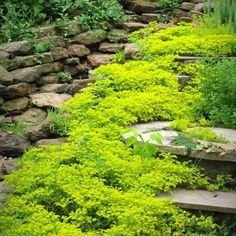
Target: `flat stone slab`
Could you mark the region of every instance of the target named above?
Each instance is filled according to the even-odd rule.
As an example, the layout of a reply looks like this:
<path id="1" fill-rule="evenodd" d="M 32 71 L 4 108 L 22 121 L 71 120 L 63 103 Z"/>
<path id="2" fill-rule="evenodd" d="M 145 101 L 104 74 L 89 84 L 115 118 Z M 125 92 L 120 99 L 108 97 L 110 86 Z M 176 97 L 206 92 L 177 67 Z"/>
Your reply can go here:
<path id="1" fill-rule="evenodd" d="M 131 127 L 138 131 L 138 133 L 142 136 L 142 140 L 139 136 L 136 141 L 141 142 L 143 141 L 155 144 L 157 147 L 159 152 L 163 153 L 170 153 L 176 155 L 186 156 L 192 158 L 199 159 L 203 159 L 213 161 L 224 161 L 234 163 L 236 163 L 236 143 L 233 142 L 236 138 L 236 130 L 227 129 L 219 128 L 212 128 L 217 134 L 225 138 L 226 140 L 231 141 L 231 143 L 220 143 L 204 141 L 200 140 L 195 140 L 198 144 L 196 148 L 191 149 L 184 146 L 176 146 L 171 143 L 177 138 L 178 134 L 180 133 L 174 130 L 170 130 L 170 123 L 172 122 L 166 121 L 155 121 L 157 122 L 152 122 L 134 125 Z M 156 141 L 151 138 L 153 133 L 157 133 L 161 135 L 162 139 L 162 144 L 157 143 Z M 134 133 L 131 131 L 123 136 L 124 140 L 127 140 L 130 136 L 134 136 Z"/>
<path id="2" fill-rule="evenodd" d="M 173 200 L 178 207 L 186 209 L 202 210 L 207 211 L 218 212 L 225 213 L 236 214 L 236 192 L 211 192 L 203 190 L 191 190 L 179 189 L 170 194 L 168 193 L 161 194 L 158 198 L 169 198 Z"/>

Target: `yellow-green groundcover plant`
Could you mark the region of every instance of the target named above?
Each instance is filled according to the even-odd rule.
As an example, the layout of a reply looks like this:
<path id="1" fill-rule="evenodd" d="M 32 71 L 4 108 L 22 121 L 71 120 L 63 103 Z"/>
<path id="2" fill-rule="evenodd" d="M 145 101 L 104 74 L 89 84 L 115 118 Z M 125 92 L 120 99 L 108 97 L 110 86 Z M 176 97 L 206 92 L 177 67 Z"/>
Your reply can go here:
<path id="1" fill-rule="evenodd" d="M 180 92 L 175 73 L 177 69 L 172 57 L 159 58 L 155 43 L 160 46 L 160 54 L 163 55 L 166 47 L 162 46 L 156 32 L 147 38 L 147 44 L 142 40 L 142 45 L 151 51 L 152 63 L 144 60 L 127 62 L 123 65 L 113 64 L 100 67 L 95 73 L 94 77 L 97 81 L 82 93 L 77 95 L 65 104 L 64 110 L 70 114 L 66 122 L 70 129 L 68 141 L 65 145 L 34 148 L 25 153 L 21 161 L 21 168 L 6 178 L 7 182 L 15 188 L 8 200 L 7 207 L 1 211 L 0 224 L 0 235 L 9 236 L 50 236 L 59 235 L 64 236 L 91 235 L 132 236 L 145 235 L 149 236 L 212 235 L 222 235 L 222 227 L 214 223 L 214 219 L 209 216 L 197 216 L 186 211 L 181 210 L 168 200 L 158 199 L 158 195 L 162 192 L 168 192 L 178 187 L 192 188 L 213 188 L 208 177 L 190 163 L 180 163 L 175 156 L 168 154 L 148 158 L 135 154 L 131 148 L 121 141 L 122 134 L 126 131 L 126 127 L 132 123 L 155 120 L 171 120 L 185 118 L 192 119 L 192 105 L 201 99 L 201 94 L 195 89 L 188 88 Z M 186 31 L 190 35 L 194 34 L 194 26 L 182 26 L 160 32 L 162 36 L 181 35 Z M 230 53 L 231 41 L 226 44 L 225 49 L 217 49 L 217 55 Z M 196 39 L 191 35 L 191 50 L 197 49 L 197 55 L 200 49 L 195 45 Z M 200 50 L 205 53 L 213 54 L 214 46 L 207 47 Z"/>

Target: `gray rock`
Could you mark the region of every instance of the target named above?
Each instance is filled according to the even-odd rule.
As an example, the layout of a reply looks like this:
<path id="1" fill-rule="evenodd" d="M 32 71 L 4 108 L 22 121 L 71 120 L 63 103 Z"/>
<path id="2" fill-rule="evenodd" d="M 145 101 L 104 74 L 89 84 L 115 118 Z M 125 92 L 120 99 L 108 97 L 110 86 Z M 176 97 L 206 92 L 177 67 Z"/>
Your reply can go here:
<path id="1" fill-rule="evenodd" d="M 18 166 L 17 159 L 8 159 L 6 160 L 0 157 L 0 180 L 2 180 L 4 175 L 10 174 L 17 169 Z"/>
<path id="2" fill-rule="evenodd" d="M 2 105 L 2 109 L 6 111 L 6 112 L 10 112 L 10 113 L 14 112 L 14 114 L 18 113 L 22 113 L 28 106 L 30 102 L 30 99 L 26 97 L 20 97 L 22 98 L 17 98 L 6 102 Z"/>
<path id="3" fill-rule="evenodd" d="M 64 25 L 66 26 L 62 27 L 64 28 L 59 30 L 62 31 L 63 34 L 67 36 L 73 36 L 81 33 L 85 31 L 86 30 L 82 29 L 83 28 L 79 25 L 77 20 L 72 20 L 74 21 L 70 21 Z"/>
<path id="4" fill-rule="evenodd" d="M 50 92 L 59 93 L 63 93 L 67 91 L 68 90 L 68 86 L 70 86 L 66 83 L 62 84 L 48 84 L 44 85 L 41 87 L 39 89 L 44 92 Z"/>
<path id="5" fill-rule="evenodd" d="M 51 53 L 47 52 L 48 53 L 44 53 L 36 55 L 32 55 L 19 57 L 15 57 L 10 63 L 7 67 L 8 70 L 15 70 L 19 68 L 29 67 L 32 66 L 48 63 L 50 63 L 54 61 L 52 56 Z"/>
<path id="6" fill-rule="evenodd" d="M 4 85 L 8 85 L 12 83 L 13 82 L 13 78 L 11 74 L 12 73 L 9 73 L 1 64 L 0 67 L 0 84 Z"/>
<path id="7" fill-rule="evenodd" d="M 124 46 L 123 44 L 112 43 L 106 42 L 104 42 L 100 44 L 99 47 L 99 51 L 104 52 L 112 53 L 116 53 L 116 52 L 121 50 L 125 47 Z"/>
<path id="8" fill-rule="evenodd" d="M 58 94 L 50 92 L 45 92 L 43 93 L 33 94 L 31 98 L 34 105 L 38 107 L 55 107 L 57 108 L 62 106 L 66 100 L 70 99 L 71 97 L 70 95 L 66 94 Z"/>
<path id="9" fill-rule="evenodd" d="M 124 22 L 140 22 L 141 21 L 141 17 L 139 15 L 133 14 L 129 14 L 131 15 L 125 15 L 124 18 Z"/>
<path id="10" fill-rule="evenodd" d="M 65 143 L 66 142 L 66 138 L 62 137 L 63 138 L 51 139 L 46 139 L 40 140 L 35 143 L 35 146 L 38 146 L 36 147 L 41 146 L 56 145 L 61 145 Z"/>
<path id="11" fill-rule="evenodd" d="M 75 56 L 80 57 L 85 56 L 90 54 L 90 51 L 85 45 L 73 44 L 68 47 L 68 52 L 70 56 Z"/>
<path id="12" fill-rule="evenodd" d="M 37 36 L 35 37 L 41 38 L 47 36 L 51 36 L 56 34 L 55 26 L 51 25 L 47 26 L 45 26 L 37 28 L 32 29 L 32 32 Z"/>
<path id="13" fill-rule="evenodd" d="M 67 64 L 64 68 L 65 71 L 69 73 L 73 76 L 78 75 L 87 75 L 88 71 L 92 68 L 87 64 L 85 63 L 81 64 L 83 63 L 79 63 L 76 65 L 72 65 L 74 66 L 68 65 Z"/>
<path id="14" fill-rule="evenodd" d="M 56 47 L 51 50 L 52 56 L 55 61 L 68 58 L 69 56 L 68 52 L 65 48 L 61 47 Z"/>
<path id="15" fill-rule="evenodd" d="M 16 122 L 20 123 L 26 126 L 27 130 L 28 129 L 32 127 L 42 123 L 46 118 L 48 113 L 38 108 L 31 108 L 22 114 L 23 115 L 15 116 L 13 117 L 13 121 Z"/>
<path id="16" fill-rule="evenodd" d="M 93 80 L 89 79 L 79 79 L 77 80 L 73 80 L 72 84 L 70 84 L 69 89 L 69 93 L 73 95 L 74 94 L 79 92 L 84 88 L 88 86 L 88 84 L 93 82 Z"/>
<path id="17" fill-rule="evenodd" d="M 38 79 L 35 81 L 37 85 L 52 84 L 54 84 L 58 82 L 58 78 L 57 74 L 48 74 L 50 75 L 43 76 Z"/>
<path id="18" fill-rule="evenodd" d="M 19 83 L 17 84 L 11 85 L 7 87 L 6 91 L 2 93 L 4 98 L 5 99 L 7 100 L 19 97 L 21 97 L 29 95 L 36 91 L 36 86 L 34 84 L 26 83 Z"/>
<path id="19" fill-rule="evenodd" d="M 10 72 L 11 75 L 13 79 L 13 83 L 29 82 L 33 82 L 37 79 L 38 79 L 43 75 L 54 72 L 59 72 L 60 70 L 61 69 L 59 64 L 57 63 L 49 63 L 37 66 L 20 69 Z"/>
<path id="20" fill-rule="evenodd" d="M 1 95 L 6 93 L 7 91 L 7 87 L 1 84 L 0 85 L 0 93 Z"/>
<path id="21" fill-rule="evenodd" d="M 131 32 L 138 31 L 136 30 L 147 28 L 148 26 L 148 24 L 146 24 L 135 22 L 125 22 L 123 23 L 123 27 L 126 31 L 127 30 Z"/>
<path id="22" fill-rule="evenodd" d="M 78 65 L 80 63 L 80 59 L 79 58 L 73 57 L 74 58 L 69 58 L 64 61 L 63 64 L 66 65 Z"/>
<path id="23" fill-rule="evenodd" d="M 37 125 L 33 127 L 27 131 L 27 135 L 31 141 L 32 140 L 34 142 L 39 140 L 42 139 L 48 138 L 51 135 L 50 126 L 52 122 L 50 118 L 48 116 L 42 123 Z"/>
<path id="24" fill-rule="evenodd" d="M 128 38 L 128 34 L 127 31 L 119 29 L 113 29 L 107 33 L 107 39 L 108 41 L 113 43 L 114 42 L 118 43 L 122 42 L 126 42 Z"/>
<path id="25" fill-rule="evenodd" d="M 93 68 L 110 63 L 112 59 L 115 56 L 111 54 L 94 53 L 90 55 L 87 58 L 89 63 L 92 67 Z"/>
<path id="26" fill-rule="evenodd" d="M 184 10 L 190 11 L 195 9 L 195 4 L 193 3 L 187 2 L 183 2 L 181 5 L 181 9 Z"/>
<path id="27" fill-rule="evenodd" d="M 148 0 L 131 0 L 128 6 L 128 9 L 132 11 L 140 14 L 141 13 L 152 13 L 156 11 L 159 7 L 158 3 Z"/>
<path id="28" fill-rule="evenodd" d="M 95 30 L 91 30 L 77 35 L 71 40 L 72 42 L 87 45 L 89 45 L 102 42 L 106 37 L 106 32 L 104 30 L 96 29 Z"/>
<path id="29" fill-rule="evenodd" d="M 143 13 L 141 16 L 141 21 L 146 24 L 147 24 L 153 21 L 157 21 L 160 17 L 160 14 L 150 13 Z"/>
<path id="30" fill-rule="evenodd" d="M 0 46 L 0 51 L 1 49 L 9 53 L 16 55 L 27 55 L 31 53 L 32 51 L 32 44 L 30 42 L 23 40 L 25 41 L 21 41 L 11 42 Z"/>
<path id="31" fill-rule="evenodd" d="M 1 131 L 0 132 L 0 155 L 13 157 L 17 157 L 23 154 L 30 145 L 30 143 L 26 140 L 21 137 L 9 132 Z"/>
<path id="32" fill-rule="evenodd" d="M 132 43 L 128 44 L 126 44 L 124 51 L 126 59 L 131 59 L 135 57 L 140 51 L 140 50 L 136 44 Z"/>
<path id="33" fill-rule="evenodd" d="M 51 47 L 65 47 L 65 42 L 63 37 L 61 36 L 48 36 L 41 38 L 37 39 L 37 43 L 41 43 L 47 45 L 49 45 Z"/>

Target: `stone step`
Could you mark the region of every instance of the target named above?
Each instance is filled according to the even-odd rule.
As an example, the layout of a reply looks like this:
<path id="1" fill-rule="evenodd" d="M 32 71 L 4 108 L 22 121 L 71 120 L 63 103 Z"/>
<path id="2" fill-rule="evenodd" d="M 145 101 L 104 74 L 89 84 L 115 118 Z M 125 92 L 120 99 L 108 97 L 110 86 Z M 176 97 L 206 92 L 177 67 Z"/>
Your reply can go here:
<path id="1" fill-rule="evenodd" d="M 169 198 L 173 200 L 178 207 L 186 209 L 201 210 L 215 212 L 227 213 L 232 214 L 236 214 L 236 192 L 211 192 L 203 190 L 191 190 L 179 189 L 177 190 L 176 190 L 171 193 L 166 193 L 162 194 L 157 198 L 166 199 L 164 198 Z"/>
<path id="2" fill-rule="evenodd" d="M 191 56 L 180 56 L 176 58 L 175 57 L 175 61 L 180 62 L 189 63 L 193 63 L 200 60 L 204 60 L 205 58 L 206 57 Z M 229 59 L 236 59 L 236 57 L 219 57 L 216 59 L 226 59 L 224 60 Z"/>

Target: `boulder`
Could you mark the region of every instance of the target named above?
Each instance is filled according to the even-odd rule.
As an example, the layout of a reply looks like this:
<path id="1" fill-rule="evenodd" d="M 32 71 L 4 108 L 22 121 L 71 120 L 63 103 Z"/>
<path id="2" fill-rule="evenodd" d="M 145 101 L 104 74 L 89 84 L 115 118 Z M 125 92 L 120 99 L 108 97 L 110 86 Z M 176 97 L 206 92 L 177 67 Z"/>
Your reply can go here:
<path id="1" fill-rule="evenodd" d="M 94 53 L 90 55 L 87 58 L 89 63 L 92 67 L 93 68 L 110 63 L 113 57 L 114 57 L 114 53 L 113 55 L 111 54 Z"/>
<path id="2" fill-rule="evenodd" d="M 80 59 L 76 57 L 72 57 L 74 58 L 69 58 L 64 61 L 63 62 L 64 65 L 78 65 L 80 63 Z"/>
<path id="3" fill-rule="evenodd" d="M 38 79 L 35 81 L 37 85 L 52 84 L 54 84 L 58 82 L 58 78 L 57 74 L 52 74 L 54 73 L 47 75 L 46 76 L 42 76 Z"/>
<path id="4" fill-rule="evenodd" d="M 67 91 L 68 90 L 68 86 L 70 86 L 66 83 L 62 84 L 48 84 L 44 85 L 38 89 L 44 92 L 50 92 L 59 93 L 63 93 Z"/>
<path id="5" fill-rule="evenodd" d="M 1 64 L 0 67 L 0 84 L 4 85 L 8 85 L 13 83 L 13 78 L 10 72 L 8 72 Z"/>
<path id="6" fill-rule="evenodd" d="M 63 59 L 65 59 L 69 57 L 68 51 L 64 48 L 62 47 L 56 47 L 51 50 L 51 51 L 53 59 L 56 61 Z"/>
<path id="7" fill-rule="evenodd" d="M 73 80 L 72 84 L 70 84 L 69 89 L 69 93 L 73 95 L 76 93 L 78 93 L 84 88 L 88 86 L 88 84 L 93 82 L 93 80 L 89 79 L 76 79 L 78 80 Z"/>
<path id="8" fill-rule="evenodd" d="M 71 97 L 70 95 L 66 94 L 60 94 L 49 92 L 45 92 L 41 93 L 33 94 L 31 98 L 34 105 L 38 107 L 54 107 L 58 108 L 62 106 L 66 100 L 70 99 Z"/>
<path id="9" fill-rule="evenodd" d="M 85 45 L 73 44 L 68 47 L 68 52 L 70 56 L 75 56 L 80 57 L 85 56 L 90 54 L 90 51 Z"/>
<path id="10" fill-rule="evenodd" d="M 119 29 L 113 29 L 107 33 L 107 39 L 108 41 L 113 43 L 114 42 L 118 43 L 122 42 L 126 42 L 128 38 L 128 34 L 127 31 Z"/>
<path id="11" fill-rule="evenodd" d="M 33 126 L 37 126 L 37 125 L 42 123 L 46 118 L 48 113 L 38 108 L 31 108 L 29 109 L 21 115 L 15 116 L 13 117 L 13 121 L 16 122 L 20 123 L 26 126 L 26 129 L 28 129 Z"/>
<path id="12" fill-rule="evenodd" d="M 17 159 L 5 159 L 0 157 L 0 180 L 3 180 L 3 176 L 9 174 L 10 174 L 17 169 L 18 165 L 17 163 Z"/>
<path id="13" fill-rule="evenodd" d="M 31 94 L 36 91 L 36 86 L 34 84 L 26 83 L 19 83 L 17 84 L 11 85 L 7 87 L 6 91 L 2 93 L 4 98 L 5 99 L 7 100 L 19 97 L 23 97 Z"/>
<path id="14" fill-rule="evenodd" d="M 17 157 L 21 155 L 29 148 L 30 144 L 28 141 L 23 138 L 19 136 L 18 136 L 12 132 L 10 132 L 0 131 L 0 155 L 13 157 Z"/>
<path id="15" fill-rule="evenodd" d="M 73 76 L 78 75 L 83 75 L 83 74 L 87 75 L 88 71 L 92 68 L 86 63 L 80 63 L 76 65 L 66 65 L 64 68 L 65 71 L 69 73 Z"/>
<path id="16" fill-rule="evenodd" d="M 132 11 L 140 14 L 141 13 L 152 13 L 156 11 L 159 7 L 158 3 L 156 1 L 144 0 L 131 0 L 128 6 L 128 9 Z"/>
<path id="17" fill-rule="evenodd" d="M 151 22 L 156 21 L 161 18 L 160 14 L 150 13 L 143 13 L 141 16 L 141 21 L 146 24 L 150 23 Z"/>
<path id="18" fill-rule="evenodd" d="M 103 41 L 106 37 L 106 32 L 104 30 L 98 29 L 94 29 L 96 30 L 91 30 L 77 35 L 74 37 L 73 37 L 71 41 L 74 43 L 84 44 L 85 45 L 89 45 L 99 43 Z"/>
<path id="19" fill-rule="evenodd" d="M 79 25 L 77 20 L 74 20 L 67 22 L 64 27 L 59 29 L 59 31 L 61 31 L 64 35 L 69 36 L 73 36 L 81 33 L 85 31 L 86 30 L 82 29 L 83 28 Z"/>
<path id="20" fill-rule="evenodd" d="M 48 116 L 42 123 L 37 125 L 33 127 L 27 131 L 27 135 L 31 141 L 35 142 L 36 141 L 47 138 L 51 135 L 50 126 L 52 122 L 50 118 Z"/>
<path id="21" fill-rule="evenodd" d="M 100 44 L 99 47 L 99 51 L 104 52 L 112 53 L 116 53 L 116 52 L 121 50 L 125 47 L 124 46 L 123 44 L 112 43 L 106 42 L 104 42 Z"/>
<path id="22" fill-rule="evenodd" d="M 181 5 L 181 9 L 184 10 L 189 11 L 194 10 L 196 5 L 194 3 L 188 2 L 183 2 Z"/>
<path id="23" fill-rule="evenodd" d="M 37 79 L 39 79 L 42 75 L 54 72 L 59 72 L 61 68 L 60 69 L 60 64 L 56 63 L 49 63 L 36 66 L 32 67 L 22 68 L 24 69 L 18 69 L 11 72 L 10 73 L 13 79 L 13 83 L 29 82 L 33 82 Z"/>
<path id="24" fill-rule="evenodd" d="M 5 64 L 6 66 L 9 62 L 10 60 L 9 57 L 10 59 L 10 54 L 9 53 L 2 50 L 0 50 L 0 65 L 3 65 L 5 68 Z"/>
<path id="25" fill-rule="evenodd" d="M 195 5 L 194 11 L 200 12 L 203 13 L 204 11 L 204 3 L 199 3 Z"/>
<path id="26" fill-rule="evenodd" d="M 25 40 L 21 41 L 11 42 L 0 46 L 0 50 L 2 50 L 15 55 L 27 55 L 31 53 L 32 53 L 32 44 L 29 42 Z"/>
<path id="27" fill-rule="evenodd" d="M 30 99 L 26 97 L 20 97 L 22 98 L 17 98 L 6 102 L 2 105 L 2 109 L 6 111 L 7 112 L 16 114 L 17 113 L 22 113 L 28 106 L 30 102 Z"/>
<path id="28" fill-rule="evenodd" d="M 123 28 L 128 31 L 131 32 L 138 31 L 136 30 L 147 28 L 148 26 L 148 24 L 146 24 L 135 22 L 124 22 L 123 24 Z"/>
<path id="29" fill-rule="evenodd" d="M 37 39 L 37 43 L 40 43 L 51 46 L 52 47 L 65 47 L 65 42 L 63 37 L 61 36 L 48 36 L 41 38 Z"/>
<path id="30" fill-rule="evenodd" d="M 1 84 L 0 85 L 0 95 L 5 94 L 7 91 L 7 87 Z"/>
<path id="31" fill-rule="evenodd" d="M 126 15 L 124 16 L 124 20 L 122 21 L 127 22 L 140 22 L 141 21 L 141 17 L 139 15 L 133 14 L 129 14 L 131 15 Z"/>
<path id="32" fill-rule="evenodd" d="M 37 146 L 41 146 L 56 145 L 61 145 L 65 143 L 66 142 L 66 138 L 64 137 L 60 138 L 54 139 L 43 139 L 36 142 L 35 145 L 35 146 L 39 147 Z"/>
<path id="33" fill-rule="evenodd" d="M 138 46 L 137 45 L 133 43 L 128 43 L 130 44 L 126 44 L 124 51 L 126 59 L 131 59 L 135 57 L 135 55 L 136 55 L 138 54 L 140 50 Z"/>
<path id="34" fill-rule="evenodd" d="M 55 26 L 51 25 L 47 26 L 45 26 L 37 28 L 32 29 L 32 31 L 36 37 L 41 38 L 47 36 L 51 36 L 56 34 L 56 31 Z"/>
<path id="35" fill-rule="evenodd" d="M 24 56 L 20 57 L 16 57 L 12 60 L 11 61 L 7 67 L 7 69 L 12 71 L 13 70 L 17 70 L 15 69 L 33 66 L 48 63 L 50 63 L 54 61 L 52 56 L 51 53 L 47 52 L 48 53 L 44 53 L 35 55 Z"/>

